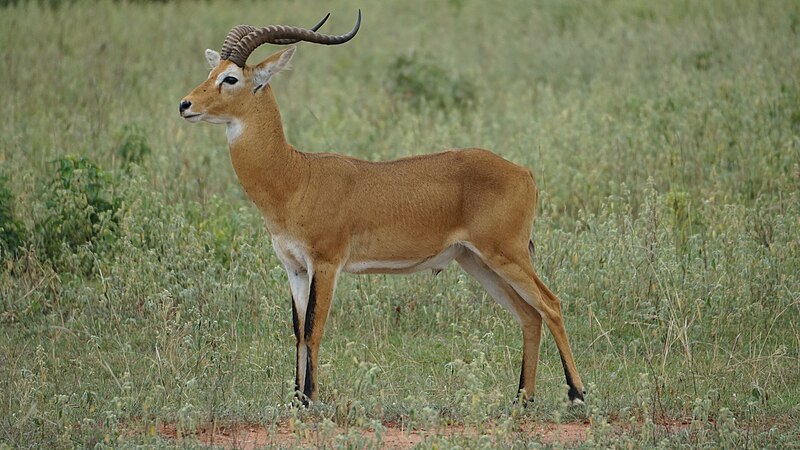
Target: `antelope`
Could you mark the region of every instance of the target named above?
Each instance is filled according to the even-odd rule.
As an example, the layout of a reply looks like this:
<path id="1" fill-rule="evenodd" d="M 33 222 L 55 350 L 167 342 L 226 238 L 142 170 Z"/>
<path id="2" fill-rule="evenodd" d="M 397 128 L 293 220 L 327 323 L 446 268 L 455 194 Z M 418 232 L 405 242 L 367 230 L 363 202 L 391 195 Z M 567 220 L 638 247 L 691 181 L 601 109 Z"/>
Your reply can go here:
<path id="1" fill-rule="evenodd" d="M 482 148 L 455 149 L 385 162 L 370 162 L 334 153 L 305 153 L 294 148 L 285 137 L 279 109 L 270 82 L 290 61 L 297 48 L 289 45 L 255 65 L 245 64 L 251 53 L 262 44 L 293 44 L 301 41 L 335 46 L 352 40 L 361 26 L 361 10 L 354 27 L 344 35 L 328 35 L 317 32 L 329 15 L 310 29 L 281 25 L 261 27 L 239 25 L 230 30 L 219 53 L 209 49 L 204 53 L 211 68 L 208 78 L 181 100 L 179 110 L 182 117 L 192 123 L 203 121 L 227 126 L 227 137 L 233 168 L 247 196 L 262 213 L 275 252 L 287 272 L 292 299 L 293 328 L 296 341 L 295 397 L 304 405 L 318 400 L 318 374 L 320 346 L 340 273 L 362 274 L 402 274 L 425 270 L 439 272 L 454 260 L 483 286 L 493 299 L 510 311 L 522 328 L 523 350 L 519 386 L 513 400 L 525 402 L 534 396 L 543 320 L 555 339 L 565 374 L 570 403 L 583 403 L 585 391 L 570 348 L 558 298 L 534 272 L 531 233 L 537 202 L 537 190 L 532 172 Z"/>

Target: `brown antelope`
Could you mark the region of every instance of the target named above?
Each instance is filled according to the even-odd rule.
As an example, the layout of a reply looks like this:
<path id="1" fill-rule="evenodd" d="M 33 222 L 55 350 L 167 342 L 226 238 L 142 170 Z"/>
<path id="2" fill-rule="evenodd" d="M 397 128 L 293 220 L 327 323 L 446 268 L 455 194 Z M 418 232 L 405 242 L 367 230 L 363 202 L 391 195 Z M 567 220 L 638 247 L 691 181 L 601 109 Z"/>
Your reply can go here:
<path id="1" fill-rule="evenodd" d="M 270 87 L 272 77 L 286 67 L 295 52 L 294 46 L 278 51 L 256 65 L 245 64 L 250 54 L 261 44 L 289 44 L 301 41 L 330 45 L 345 43 L 355 36 L 361 24 L 361 11 L 354 28 L 345 35 L 327 35 L 316 32 L 328 16 L 311 29 L 277 25 L 259 28 L 243 25 L 231 29 L 219 53 L 206 49 L 206 57 L 212 69 L 207 79 L 180 102 L 180 114 L 187 121 L 226 124 L 232 165 L 246 193 L 262 213 L 276 253 L 288 275 L 292 298 L 294 331 L 296 339 L 296 395 L 305 404 L 318 399 L 318 365 L 320 344 L 340 273 L 409 273 L 424 270 L 441 271 L 454 259 L 486 289 L 495 300 L 511 312 L 522 327 L 523 343 L 522 367 L 516 399 L 524 401 L 533 394 L 540 348 L 542 318 L 550 330 L 560 353 L 571 402 L 582 402 L 585 391 L 572 355 L 561 312 L 560 302 L 533 271 L 531 234 L 537 200 L 537 189 L 531 172 L 481 148 L 460 149 L 384 162 L 369 162 L 334 153 L 307 153 L 296 150 L 285 138 L 279 109 Z"/>

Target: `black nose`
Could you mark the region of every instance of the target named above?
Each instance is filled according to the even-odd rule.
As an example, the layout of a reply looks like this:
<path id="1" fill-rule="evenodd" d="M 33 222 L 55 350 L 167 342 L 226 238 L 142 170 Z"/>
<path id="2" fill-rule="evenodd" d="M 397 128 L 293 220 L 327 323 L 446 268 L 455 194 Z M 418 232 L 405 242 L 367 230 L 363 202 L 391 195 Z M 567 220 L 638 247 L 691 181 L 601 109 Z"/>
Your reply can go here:
<path id="1" fill-rule="evenodd" d="M 191 107 L 191 102 L 187 100 L 182 100 L 179 106 L 180 113 L 184 113 L 183 112 Z"/>

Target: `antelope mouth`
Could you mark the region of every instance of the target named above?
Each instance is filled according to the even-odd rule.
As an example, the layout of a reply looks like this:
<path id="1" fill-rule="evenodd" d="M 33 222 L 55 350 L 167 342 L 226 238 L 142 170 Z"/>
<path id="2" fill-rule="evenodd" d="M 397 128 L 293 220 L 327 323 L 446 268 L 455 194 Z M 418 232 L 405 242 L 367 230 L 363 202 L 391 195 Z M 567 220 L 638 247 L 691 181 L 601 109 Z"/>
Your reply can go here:
<path id="1" fill-rule="evenodd" d="M 189 114 L 183 114 L 182 117 L 186 120 L 190 122 L 199 122 L 201 119 L 202 114 L 198 113 L 191 113 Z"/>

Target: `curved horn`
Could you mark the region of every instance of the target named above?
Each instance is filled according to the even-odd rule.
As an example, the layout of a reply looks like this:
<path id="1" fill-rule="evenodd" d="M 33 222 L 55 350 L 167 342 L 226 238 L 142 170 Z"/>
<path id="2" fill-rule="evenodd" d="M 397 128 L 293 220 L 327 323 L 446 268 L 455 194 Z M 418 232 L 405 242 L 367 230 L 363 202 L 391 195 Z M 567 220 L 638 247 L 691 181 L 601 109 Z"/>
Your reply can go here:
<path id="1" fill-rule="evenodd" d="M 251 32 L 256 30 L 255 27 L 248 25 L 238 25 L 230 30 L 224 41 L 220 54 L 222 60 L 224 60 L 229 58 L 233 50 L 242 38 Z"/>
<path id="2" fill-rule="evenodd" d="M 238 43 L 243 37 L 252 32 L 257 30 L 257 28 L 249 25 L 239 25 L 230 30 L 224 42 L 220 53 L 221 59 L 228 59 Z M 312 32 L 318 30 L 327 20 L 331 16 L 328 12 L 320 21 L 311 28 Z M 298 40 L 285 39 L 275 43 L 284 45 L 298 42 Z"/>
<path id="3" fill-rule="evenodd" d="M 274 44 L 282 45 L 286 45 L 293 44 L 299 42 L 299 39 L 276 39 Z M 330 11 L 316 24 L 309 30 L 313 31 L 317 31 L 327 20 L 330 16 Z"/>
<path id="4" fill-rule="evenodd" d="M 335 45 L 345 43 L 355 36 L 360 27 L 362 16 L 359 8 L 356 24 L 350 32 L 342 35 L 326 35 L 302 28 L 282 25 L 273 25 L 253 30 L 242 37 L 227 57 L 222 57 L 236 63 L 240 68 L 244 66 L 249 55 L 259 46 L 265 43 L 280 44 L 303 41 L 327 45 Z"/>

